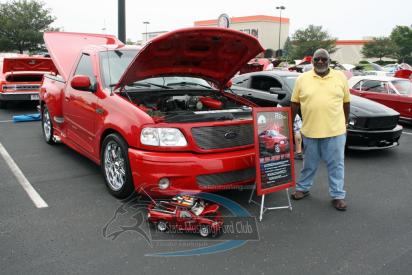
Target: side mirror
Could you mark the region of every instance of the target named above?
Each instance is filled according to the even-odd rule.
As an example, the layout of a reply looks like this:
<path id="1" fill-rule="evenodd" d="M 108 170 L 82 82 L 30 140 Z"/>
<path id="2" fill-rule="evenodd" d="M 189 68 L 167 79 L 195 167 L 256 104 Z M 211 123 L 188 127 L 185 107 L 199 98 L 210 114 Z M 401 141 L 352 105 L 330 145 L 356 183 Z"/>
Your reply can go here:
<path id="1" fill-rule="evenodd" d="M 230 88 L 233 84 L 234 83 L 230 80 L 225 84 L 225 88 Z"/>
<path id="2" fill-rule="evenodd" d="M 269 90 L 271 94 L 285 95 L 288 93 L 285 91 L 281 89 L 283 88 L 275 87 L 271 87 L 273 88 L 269 88 L 271 89 Z"/>
<path id="3" fill-rule="evenodd" d="M 93 93 L 93 90 L 91 86 L 91 82 L 89 77 L 85 75 L 77 75 L 73 77 L 70 83 L 72 88 L 77 90 L 86 91 L 92 91 Z"/>

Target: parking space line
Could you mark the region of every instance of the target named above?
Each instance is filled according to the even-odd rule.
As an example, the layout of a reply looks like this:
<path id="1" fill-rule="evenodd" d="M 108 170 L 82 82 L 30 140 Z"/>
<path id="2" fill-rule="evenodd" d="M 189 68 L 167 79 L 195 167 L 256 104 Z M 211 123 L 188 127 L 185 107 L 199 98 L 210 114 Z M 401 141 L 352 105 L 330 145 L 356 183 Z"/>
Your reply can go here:
<path id="1" fill-rule="evenodd" d="M 4 123 L 13 122 L 13 120 L 2 120 L 4 121 L 0 121 L 0 123 Z"/>
<path id="2" fill-rule="evenodd" d="M 20 169 L 11 157 L 2 144 L 1 142 L 0 145 L 0 153 L 13 173 L 20 184 L 26 192 L 37 208 L 43 208 L 48 207 L 48 205 L 41 197 L 29 182 Z"/>
<path id="3" fill-rule="evenodd" d="M 412 135 L 412 133 L 403 131 L 403 134 Z"/>

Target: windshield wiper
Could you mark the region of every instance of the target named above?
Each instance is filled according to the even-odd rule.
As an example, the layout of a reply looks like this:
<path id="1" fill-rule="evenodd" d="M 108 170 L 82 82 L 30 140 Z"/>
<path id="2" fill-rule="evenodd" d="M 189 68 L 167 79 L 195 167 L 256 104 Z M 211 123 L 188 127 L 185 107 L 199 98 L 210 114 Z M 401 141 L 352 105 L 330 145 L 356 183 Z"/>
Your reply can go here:
<path id="1" fill-rule="evenodd" d="M 132 83 L 125 86 L 136 87 L 150 87 L 152 86 L 165 89 L 172 89 L 172 88 L 165 85 L 162 85 L 149 82 L 136 82 Z"/>
<path id="2" fill-rule="evenodd" d="M 205 88 L 211 90 L 209 89 L 213 89 L 209 86 L 205 85 L 194 82 L 189 82 L 183 81 L 181 82 L 176 82 L 168 83 L 167 86 L 197 86 Z"/>

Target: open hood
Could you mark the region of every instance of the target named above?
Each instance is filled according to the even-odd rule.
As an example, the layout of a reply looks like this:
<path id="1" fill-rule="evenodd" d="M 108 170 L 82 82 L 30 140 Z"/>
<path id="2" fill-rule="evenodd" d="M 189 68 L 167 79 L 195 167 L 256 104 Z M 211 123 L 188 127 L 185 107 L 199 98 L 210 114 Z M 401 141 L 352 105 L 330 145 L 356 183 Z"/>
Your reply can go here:
<path id="1" fill-rule="evenodd" d="M 123 46 L 124 44 L 113 35 L 99 34 L 76 33 L 64 32 L 44 32 L 44 40 L 49 53 L 59 73 L 66 82 L 74 64 L 76 61 L 79 54 L 84 47 L 88 45 L 114 45 Z"/>
<path id="2" fill-rule="evenodd" d="M 30 71 L 52 72 L 56 72 L 56 69 L 51 59 L 43 57 L 15 57 L 11 58 L 3 58 L 3 73 Z"/>
<path id="3" fill-rule="evenodd" d="M 183 29 L 167 33 L 148 42 L 136 56 L 124 73 L 115 89 L 143 79 L 162 76 L 175 75 L 201 77 L 213 81 L 221 88 L 240 70 L 242 66 L 259 53 L 264 50 L 256 38 L 250 35 L 237 31 L 229 29 L 210 27 L 196 27 Z"/>

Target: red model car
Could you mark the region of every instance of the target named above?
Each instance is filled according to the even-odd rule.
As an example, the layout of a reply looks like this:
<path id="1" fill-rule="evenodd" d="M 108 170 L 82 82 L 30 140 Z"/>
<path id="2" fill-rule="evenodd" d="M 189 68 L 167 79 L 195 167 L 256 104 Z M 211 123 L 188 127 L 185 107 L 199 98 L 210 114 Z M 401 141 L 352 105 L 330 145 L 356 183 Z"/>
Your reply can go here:
<path id="1" fill-rule="evenodd" d="M 201 27 L 185 29 L 167 33 L 152 40 L 142 48 L 125 45 L 113 36 L 107 35 L 56 32 L 44 34 L 45 44 L 60 74 L 45 76 L 40 94 L 43 130 L 45 141 L 51 144 L 57 141 L 61 141 L 100 165 L 109 190 L 114 196 L 122 198 L 143 187 L 152 196 L 172 196 L 184 191 L 194 193 L 204 191 L 215 191 L 253 183 L 255 178 L 253 123 L 251 110 L 254 104 L 225 90 L 227 83 L 240 67 L 263 49 L 255 37 L 230 29 Z"/>
<path id="2" fill-rule="evenodd" d="M 289 143 L 287 137 L 286 137 L 278 132 L 280 131 L 273 129 L 268 129 L 270 130 L 266 130 L 259 134 L 259 141 L 261 153 L 264 150 L 276 153 L 277 154 L 286 152 L 289 148 Z"/>
<path id="3" fill-rule="evenodd" d="M 9 101 L 39 101 L 39 90 L 43 79 L 43 75 L 47 73 L 48 74 L 56 71 L 54 64 L 50 58 L 42 57 L 33 57 L 25 55 L 17 55 L 13 56 L 4 56 L 0 57 L 0 108 L 5 108 Z"/>
<path id="4" fill-rule="evenodd" d="M 370 76 L 360 76 L 352 77 L 349 81 L 350 90 L 352 94 L 360 96 L 380 103 L 389 107 L 400 113 L 400 119 L 408 121 L 412 121 L 412 82 L 407 79 L 383 76 Z"/>
<path id="5" fill-rule="evenodd" d="M 167 230 L 176 231 L 198 232 L 202 237 L 206 237 L 210 235 L 215 236 L 222 231 L 223 219 L 219 211 L 219 205 L 206 203 L 202 200 L 194 197 L 185 195 L 186 196 L 177 196 L 170 201 L 162 201 L 148 205 L 148 218 L 149 222 L 153 223 L 160 232 L 163 232 Z"/>

